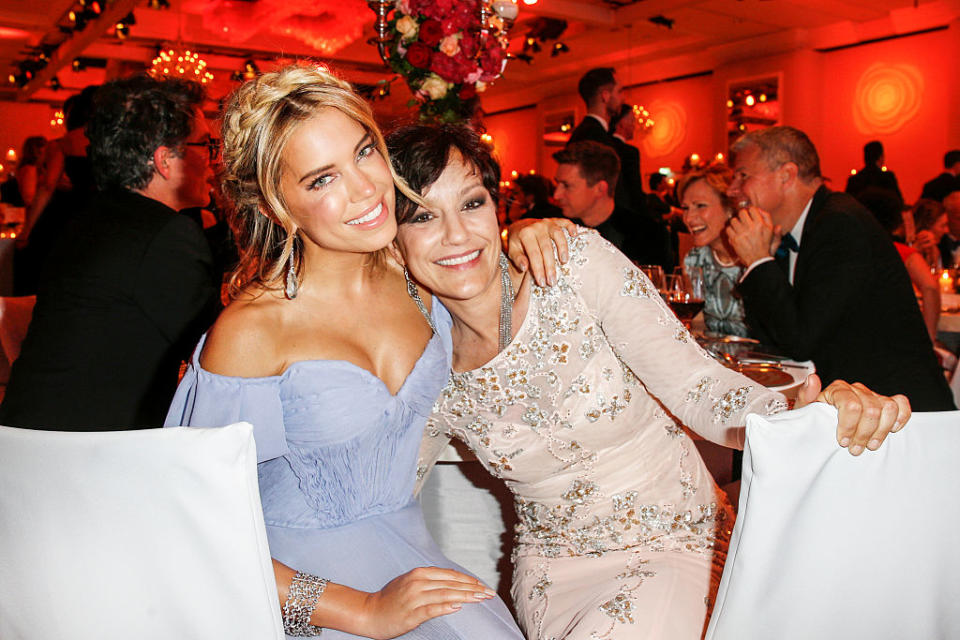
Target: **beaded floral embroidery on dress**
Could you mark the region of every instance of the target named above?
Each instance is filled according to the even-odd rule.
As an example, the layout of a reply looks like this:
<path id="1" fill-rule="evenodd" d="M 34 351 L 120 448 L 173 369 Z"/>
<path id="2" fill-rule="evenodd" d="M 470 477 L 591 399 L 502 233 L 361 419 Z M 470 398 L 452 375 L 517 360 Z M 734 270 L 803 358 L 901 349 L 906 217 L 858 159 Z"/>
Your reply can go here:
<path id="1" fill-rule="evenodd" d="M 608 578 L 615 587 L 601 607 L 605 620 L 630 625 L 636 593 L 654 573 L 640 562 L 637 554 L 672 552 L 710 556 L 725 548 L 732 524 L 732 512 L 678 420 L 707 437 L 731 444 L 739 442 L 736 432 L 748 411 L 778 411 L 783 399 L 718 364 L 695 343 L 646 278 L 592 231 L 569 239 L 570 261 L 560 267 L 554 288 L 531 288 L 529 308 L 512 343 L 486 365 L 469 372 L 453 373 L 427 424 L 427 438 L 456 437 L 466 442 L 489 472 L 504 479 L 514 495 L 519 522 L 516 528 L 515 576 L 526 588 L 515 600 L 521 622 L 530 635 L 543 638 L 538 631 L 559 613 L 550 609 L 557 583 L 550 570 L 554 561 L 623 555 L 624 561 Z M 595 637 L 615 637 L 606 625 L 594 629 Z"/>

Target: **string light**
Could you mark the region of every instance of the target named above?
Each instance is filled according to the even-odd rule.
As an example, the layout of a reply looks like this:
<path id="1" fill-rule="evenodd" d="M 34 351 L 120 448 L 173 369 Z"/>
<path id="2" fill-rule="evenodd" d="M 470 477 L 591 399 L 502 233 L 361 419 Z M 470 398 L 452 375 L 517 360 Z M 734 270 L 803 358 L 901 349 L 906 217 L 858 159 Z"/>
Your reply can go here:
<path id="1" fill-rule="evenodd" d="M 744 100 L 746 105 L 750 107 L 754 106 L 756 102 L 756 98 L 752 95 L 747 95 Z"/>
<path id="2" fill-rule="evenodd" d="M 176 77 L 197 81 L 204 85 L 214 78 L 213 74 L 206 70 L 207 64 L 200 56 L 198 52 L 176 46 L 160 51 L 157 57 L 152 61 L 151 68 L 148 72 L 153 78 Z"/>
<path id="3" fill-rule="evenodd" d="M 64 121 L 64 114 L 63 110 L 58 109 L 54 113 L 50 121 L 51 127 L 59 127 L 63 125 Z"/>
<path id="4" fill-rule="evenodd" d="M 488 144 L 492 144 L 493 140 L 492 136 L 491 135 L 487 133 L 483 133 L 480 137 L 482 141 Z"/>

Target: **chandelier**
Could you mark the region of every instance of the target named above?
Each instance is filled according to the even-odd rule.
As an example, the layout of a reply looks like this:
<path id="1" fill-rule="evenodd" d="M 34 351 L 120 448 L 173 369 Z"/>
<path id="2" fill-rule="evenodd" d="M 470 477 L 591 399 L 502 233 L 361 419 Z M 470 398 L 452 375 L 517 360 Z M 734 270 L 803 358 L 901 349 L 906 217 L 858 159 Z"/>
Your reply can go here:
<path id="1" fill-rule="evenodd" d="M 156 79 L 171 78 L 178 78 L 192 80 L 205 85 L 214 78 L 213 74 L 206 70 L 207 62 L 201 58 L 199 53 L 186 48 L 179 44 L 161 50 L 151 63 L 151 67 L 147 73 Z"/>

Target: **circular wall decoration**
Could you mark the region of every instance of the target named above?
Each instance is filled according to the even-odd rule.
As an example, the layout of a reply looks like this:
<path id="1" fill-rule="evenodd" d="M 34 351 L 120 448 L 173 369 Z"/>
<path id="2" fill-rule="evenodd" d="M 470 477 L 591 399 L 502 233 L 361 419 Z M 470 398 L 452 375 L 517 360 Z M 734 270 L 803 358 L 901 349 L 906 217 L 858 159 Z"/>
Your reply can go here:
<path id="1" fill-rule="evenodd" d="M 924 86 L 922 74 L 915 66 L 904 64 L 891 65 L 878 63 L 868 68 L 861 76 L 856 86 L 853 104 L 854 123 L 860 132 L 866 134 L 890 134 L 899 130 L 918 113 L 922 98 Z"/>
<path id="2" fill-rule="evenodd" d="M 676 150 L 685 138 L 686 134 L 687 117 L 684 108 L 678 103 L 659 100 L 655 100 L 647 108 L 655 122 L 651 130 L 645 134 L 642 143 L 645 154 L 649 157 L 657 157 L 669 155 Z"/>

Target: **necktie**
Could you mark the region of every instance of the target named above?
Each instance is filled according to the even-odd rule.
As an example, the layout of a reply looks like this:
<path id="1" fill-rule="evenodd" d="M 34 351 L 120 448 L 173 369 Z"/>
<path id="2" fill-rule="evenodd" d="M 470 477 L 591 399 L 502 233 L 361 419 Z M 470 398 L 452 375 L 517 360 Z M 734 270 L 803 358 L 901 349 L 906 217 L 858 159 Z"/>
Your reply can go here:
<path id="1" fill-rule="evenodd" d="M 775 252 L 774 256 L 777 263 L 783 271 L 789 278 L 789 258 L 790 252 L 798 252 L 799 247 L 793 236 L 789 232 L 782 237 L 780 244 Z"/>

